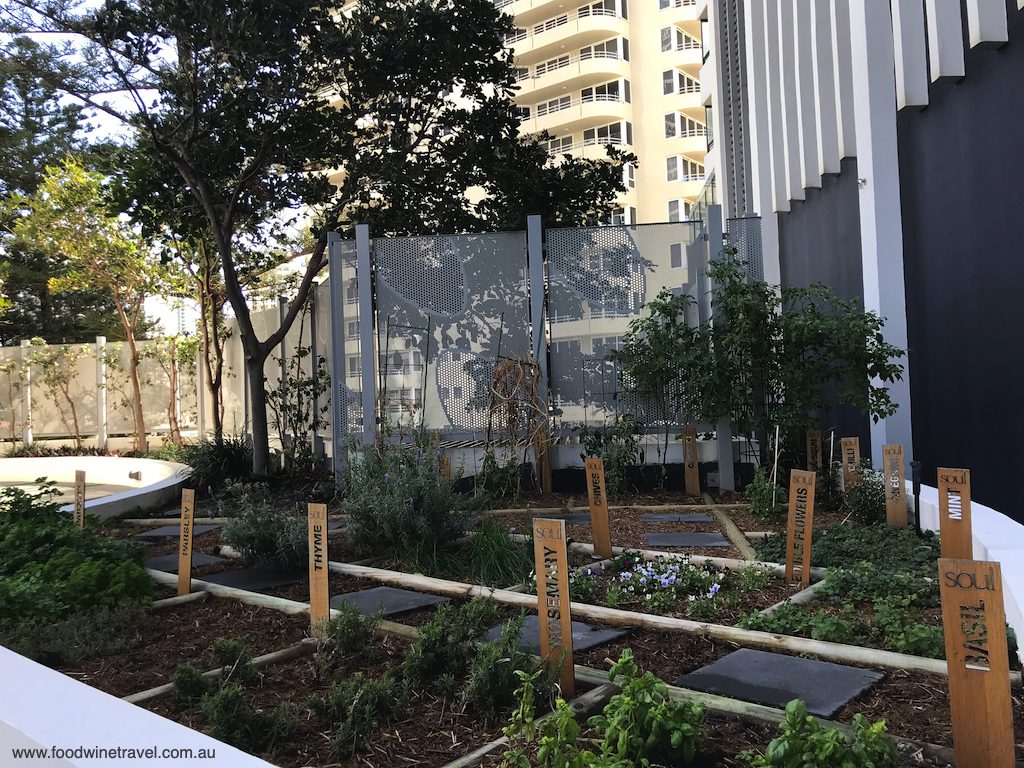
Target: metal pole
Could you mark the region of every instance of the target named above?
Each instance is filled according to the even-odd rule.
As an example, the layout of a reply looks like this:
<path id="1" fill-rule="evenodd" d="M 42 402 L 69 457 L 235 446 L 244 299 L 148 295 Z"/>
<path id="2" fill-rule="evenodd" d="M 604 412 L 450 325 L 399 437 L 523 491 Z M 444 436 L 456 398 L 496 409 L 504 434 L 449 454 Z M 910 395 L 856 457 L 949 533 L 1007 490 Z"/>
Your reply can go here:
<path id="1" fill-rule="evenodd" d="M 22 403 L 23 413 L 23 442 L 29 444 L 33 442 L 32 413 L 32 393 L 31 348 L 29 340 L 21 340 L 21 357 L 24 370 L 24 378 Z"/>
<path id="2" fill-rule="evenodd" d="M 331 232 L 328 237 L 329 298 L 331 354 L 332 446 L 332 462 L 336 486 L 341 486 L 345 475 L 347 456 L 345 441 L 348 431 L 347 397 L 344 305 L 345 301 L 341 239 L 339 233 Z"/>
<path id="3" fill-rule="evenodd" d="M 370 234 L 368 225 L 357 225 L 355 229 L 356 239 L 360 342 L 363 416 L 363 441 L 367 444 L 375 443 L 377 426 L 376 377 L 377 362 L 376 358 L 372 263 Z"/>
<path id="4" fill-rule="evenodd" d="M 529 215 L 527 221 L 527 256 L 529 272 L 530 310 L 532 349 L 532 357 L 537 362 L 539 370 L 539 378 L 537 390 L 539 405 L 542 412 L 544 448 L 541 455 L 536 456 L 539 477 L 542 491 L 551 492 L 551 472 L 550 449 L 548 442 L 550 428 L 549 407 L 550 387 L 548 363 L 548 351 L 545 318 L 544 249 L 542 220 L 540 215 Z"/>
<path id="5" fill-rule="evenodd" d="M 719 491 L 735 491 L 735 475 L 731 424 L 728 418 L 719 420 L 716 426 L 719 478 Z M 721 205 L 708 205 L 706 217 L 708 256 L 709 261 L 719 258 L 724 250 L 724 233 Z M 704 307 L 702 321 L 711 316 L 714 309 L 711 302 L 711 287 L 705 272 L 703 279 L 706 289 L 700 297 L 700 304 Z M 715 317 L 714 322 L 722 322 L 721 317 Z"/>
<path id="6" fill-rule="evenodd" d="M 97 336 L 95 342 L 96 370 L 96 410 L 97 425 L 96 446 L 98 450 L 103 451 L 107 448 L 108 436 L 108 427 L 106 369 L 105 349 L 106 339 L 102 336 Z"/>
<path id="7" fill-rule="evenodd" d="M 319 284 L 314 283 L 311 289 L 309 303 L 310 324 L 309 322 L 310 335 L 311 379 L 313 383 L 312 412 L 312 442 L 313 454 L 317 456 L 322 455 L 322 441 L 318 427 L 320 408 L 320 400 L 318 391 L 319 381 L 319 348 L 317 336 L 318 331 L 317 322 L 318 294 Z"/>
<path id="8" fill-rule="evenodd" d="M 916 533 L 920 536 L 922 532 L 921 519 L 920 494 L 921 488 L 921 461 L 913 461 L 910 463 L 911 469 L 915 519 L 915 527 Z"/>

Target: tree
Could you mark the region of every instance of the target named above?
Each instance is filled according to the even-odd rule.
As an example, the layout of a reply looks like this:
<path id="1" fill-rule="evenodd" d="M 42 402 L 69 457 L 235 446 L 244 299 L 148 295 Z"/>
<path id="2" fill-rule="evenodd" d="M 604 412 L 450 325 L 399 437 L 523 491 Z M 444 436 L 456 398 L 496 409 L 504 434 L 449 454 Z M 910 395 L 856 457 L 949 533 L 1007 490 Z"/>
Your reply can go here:
<path id="1" fill-rule="evenodd" d="M 142 388 L 138 367 L 141 354 L 138 340 L 144 319 L 144 299 L 169 283 L 168 271 L 143 247 L 137 234 L 119 217 L 110 213 L 102 177 L 69 158 L 61 166 L 48 168 L 36 193 L 30 196 L 14 196 L 15 203 L 26 212 L 15 224 L 13 231 L 18 239 L 41 251 L 57 255 L 68 266 L 65 274 L 52 279 L 52 286 L 56 291 L 102 290 L 111 297 L 129 352 L 128 374 L 132 385 L 135 450 L 146 451 L 148 444 L 142 405 Z"/>
<path id="2" fill-rule="evenodd" d="M 462 231 L 481 222 L 465 191 L 481 184 L 488 158 L 511 158 L 519 144 L 518 119 L 510 99 L 515 83 L 511 52 L 503 43 L 512 23 L 488 0 L 365 0 L 344 11 L 302 0 L 264 0 L 258 3 L 216 0 L 108 0 L 100 5 L 42 0 L 4 0 L 7 32 L 48 32 L 71 37 L 51 47 L 60 66 L 35 66 L 34 73 L 52 85 L 136 129 L 150 159 L 170 166 L 205 213 L 220 262 L 226 293 L 238 325 L 249 375 L 255 474 L 269 472 L 269 441 L 264 363 L 294 322 L 324 261 L 328 232 L 391 200 L 415 213 L 416 226 Z M 239 275 L 237 237 L 300 207 L 315 214 L 315 245 L 278 331 L 258 339 Z"/>
<path id="3" fill-rule="evenodd" d="M 48 55 L 45 49 L 29 38 L 19 37 L 9 43 L 15 55 L 0 58 L 0 198 L 35 192 L 45 167 L 59 163 L 68 153 L 86 152 L 86 131 L 82 121 L 82 106 L 61 99 L 61 93 L 16 63 L 22 59 L 33 62 L 33 68 L 43 66 Z M 50 289 L 48 278 L 63 271 L 63 266 L 51 256 L 11 242 L 10 228 L 19 212 L 7 206 L 0 220 L 0 246 L 3 250 L 2 267 L 2 296 L 5 301 L 0 314 L 0 342 L 8 344 L 33 337 L 41 337 L 52 343 L 87 341 L 98 335 L 120 338 L 120 327 L 109 298 L 105 293 L 92 291 L 56 295 Z"/>

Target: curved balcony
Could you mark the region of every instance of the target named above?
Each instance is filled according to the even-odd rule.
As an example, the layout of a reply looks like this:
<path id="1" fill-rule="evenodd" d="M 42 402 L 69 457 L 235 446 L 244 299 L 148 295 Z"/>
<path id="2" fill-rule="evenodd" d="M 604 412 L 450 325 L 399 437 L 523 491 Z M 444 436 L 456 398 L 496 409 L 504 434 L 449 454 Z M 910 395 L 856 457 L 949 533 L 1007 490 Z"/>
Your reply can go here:
<path id="1" fill-rule="evenodd" d="M 703 189 L 705 182 L 705 176 L 700 176 L 683 177 L 681 180 L 671 183 L 671 187 L 678 197 L 691 202 L 697 199 Z"/>
<path id="2" fill-rule="evenodd" d="M 666 139 L 666 148 L 670 153 L 684 156 L 702 163 L 707 152 L 707 134 L 703 129 L 698 132 L 692 132 L 682 136 Z"/>
<path id="3" fill-rule="evenodd" d="M 703 122 L 704 110 L 699 85 L 691 88 L 687 88 L 683 91 L 664 96 L 663 106 L 664 112 L 675 111 L 680 111 L 691 117 Z"/>
<path id="4" fill-rule="evenodd" d="M 630 78 L 630 63 L 622 59 L 615 53 L 598 51 L 584 56 L 578 55 L 570 56 L 567 62 L 563 63 L 556 60 L 530 68 L 531 76 L 519 80 L 519 90 L 515 98 L 517 103 L 525 105 L 553 98 L 567 91 L 577 91 L 587 87 L 620 78 Z"/>
<path id="5" fill-rule="evenodd" d="M 632 148 L 621 140 L 615 139 L 597 139 L 599 140 L 583 141 L 577 142 L 568 147 L 557 150 L 553 156 L 553 160 L 557 162 L 558 158 L 566 154 L 590 160 L 608 160 L 607 146 L 613 145 L 629 152 Z"/>
<path id="6" fill-rule="evenodd" d="M 546 60 L 558 55 L 600 42 L 614 36 L 628 36 L 628 22 L 620 17 L 613 10 L 597 9 L 588 11 L 583 15 L 573 12 L 564 14 L 535 25 L 516 35 L 507 38 L 506 43 L 512 46 L 518 66 L 529 66 Z"/>
<path id="7" fill-rule="evenodd" d="M 513 16 L 517 26 L 532 26 L 556 15 L 564 10 L 565 0 L 494 0 L 495 6 L 506 11 Z"/>
<path id="8" fill-rule="evenodd" d="M 555 135 L 562 135 L 579 132 L 585 129 L 618 121 L 632 119 L 632 107 L 619 96 L 610 96 L 596 95 L 583 98 L 574 98 L 565 105 L 536 114 L 531 118 L 523 121 L 520 127 L 520 133 L 539 133 L 547 131 Z"/>
<path id="9" fill-rule="evenodd" d="M 686 25 L 687 30 L 695 26 L 699 31 L 700 21 L 697 0 L 676 0 L 667 8 L 658 10 L 658 21 L 661 26 L 671 23 Z"/>

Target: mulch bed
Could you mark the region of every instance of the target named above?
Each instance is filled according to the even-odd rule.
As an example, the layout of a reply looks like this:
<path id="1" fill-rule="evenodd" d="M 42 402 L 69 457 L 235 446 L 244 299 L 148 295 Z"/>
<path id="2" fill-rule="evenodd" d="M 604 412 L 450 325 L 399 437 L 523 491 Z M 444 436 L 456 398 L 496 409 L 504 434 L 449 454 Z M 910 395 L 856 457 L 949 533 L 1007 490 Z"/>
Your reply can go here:
<path id="1" fill-rule="evenodd" d="M 431 692 L 416 692 L 406 706 L 406 717 L 381 728 L 367 740 L 367 748 L 344 761 L 337 761 L 331 753 L 330 738 L 333 731 L 332 724 L 308 707 L 310 695 L 325 694 L 334 680 L 340 680 L 358 671 L 371 678 L 383 674 L 388 662 L 397 663 L 407 646 L 407 641 L 394 637 L 382 637 L 374 658 L 366 662 L 348 664 L 326 680 L 316 680 L 310 659 L 306 658 L 265 668 L 260 682 L 245 689 L 255 697 L 257 706 L 269 708 L 283 702 L 291 702 L 300 708 L 299 726 L 288 738 L 262 757 L 283 768 L 319 765 L 383 768 L 401 765 L 440 766 L 498 737 L 508 715 L 505 711 L 492 721 L 486 721 L 469 712 L 458 712 L 458 703 L 438 696 Z M 147 704 L 152 711 L 200 731 L 204 724 L 201 715 L 193 710 L 180 708 L 171 697 L 165 697 Z"/>
<path id="2" fill-rule="evenodd" d="M 125 696 L 169 682 L 177 664 L 189 662 L 205 670 L 214 667 L 207 654 L 216 638 L 245 638 L 250 652 L 255 656 L 282 649 L 297 642 L 307 635 L 309 621 L 307 616 L 290 616 L 271 609 L 255 607 L 232 600 L 211 599 L 147 613 L 138 629 L 142 636 L 140 645 L 128 653 L 85 661 L 59 670 L 94 687 L 117 696 Z"/>

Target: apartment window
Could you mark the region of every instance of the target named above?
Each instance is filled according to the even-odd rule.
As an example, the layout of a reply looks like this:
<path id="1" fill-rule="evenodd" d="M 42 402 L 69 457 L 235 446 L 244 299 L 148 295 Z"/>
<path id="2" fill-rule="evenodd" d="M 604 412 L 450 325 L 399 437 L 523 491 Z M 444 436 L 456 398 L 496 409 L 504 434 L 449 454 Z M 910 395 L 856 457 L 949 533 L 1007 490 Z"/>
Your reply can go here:
<path id="1" fill-rule="evenodd" d="M 618 59 L 620 56 L 620 38 L 613 38 L 603 42 L 582 48 L 580 51 L 580 60 L 586 60 L 596 58 L 609 58 Z M 628 50 L 624 48 L 622 58 L 628 61 Z M 622 43 L 626 44 L 628 41 L 622 39 Z"/>
<path id="2" fill-rule="evenodd" d="M 680 200 L 670 200 L 668 204 L 668 220 L 671 222 L 676 222 L 680 221 Z"/>
<path id="3" fill-rule="evenodd" d="M 515 28 L 513 31 L 505 36 L 504 41 L 506 45 L 511 45 L 526 38 L 529 34 L 525 28 Z"/>
<path id="4" fill-rule="evenodd" d="M 594 3 L 583 6 L 578 9 L 578 17 L 584 17 L 598 15 L 612 16 L 617 15 L 616 0 L 600 0 Z"/>
<path id="5" fill-rule="evenodd" d="M 635 188 L 636 184 L 635 175 L 635 166 L 632 164 L 625 164 L 623 168 L 624 179 L 624 183 L 627 188 Z"/>
<path id="6" fill-rule="evenodd" d="M 624 209 L 620 207 L 614 207 L 610 214 L 610 224 L 614 226 L 619 226 L 627 224 L 626 213 Z"/>
<path id="7" fill-rule="evenodd" d="M 584 145 L 603 144 L 622 144 L 622 124 L 617 122 L 612 124 L 591 129 L 585 130 L 583 134 L 584 141 Z"/>
<path id="8" fill-rule="evenodd" d="M 677 71 L 673 69 L 674 70 L 668 70 L 663 72 L 663 95 L 669 95 L 675 90 L 676 84 L 676 79 Z"/>
<path id="9" fill-rule="evenodd" d="M 353 321 L 347 321 L 347 329 L 346 336 L 350 339 L 354 339 L 359 337 L 359 320 Z"/>
<path id="10" fill-rule="evenodd" d="M 616 80 L 596 86 L 582 89 L 581 94 L 581 100 L 584 102 L 603 101 L 620 101 L 620 82 Z"/>
<path id="11" fill-rule="evenodd" d="M 660 30 L 661 50 L 663 52 L 667 52 L 672 49 L 673 41 L 673 27 L 665 27 Z"/>
<path id="12" fill-rule="evenodd" d="M 678 243 L 670 244 L 670 264 L 671 268 L 676 269 L 682 268 L 683 262 L 682 245 Z M 680 201 L 672 201 L 677 203 Z"/>
<path id="13" fill-rule="evenodd" d="M 539 77 L 547 73 L 568 66 L 571 62 L 571 56 L 567 54 L 536 65 L 536 77 Z"/>
<path id="14" fill-rule="evenodd" d="M 528 79 L 530 76 L 530 71 L 528 67 L 517 67 L 515 71 L 516 73 L 516 79 L 519 80 Z"/>
<path id="15" fill-rule="evenodd" d="M 714 145 L 714 137 L 712 129 L 713 123 L 713 106 L 705 106 L 705 121 L 707 140 L 707 146 L 709 150 Z"/>
<path id="16" fill-rule="evenodd" d="M 541 117 L 551 113 L 563 110 L 569 108 L 572 102 L 571 96 L 566 95 L 541 104 L 537 106 L 537 116 Z"/>
<path id="17" fill-rule="evenodd" d="M 674 156 L 666 158 L 666 180 L 670 182 L 679 180 L 679 168 L 678 157 Z"/>
<path id="18" fill-rule="evenodd" d="M 347 358 L 348 364 L 348 376 L 353 377 L 361 375 L 361 362 L 359 356 L 350 356 Z"/>
<path id="19" fill-rule="evenodd" d="M 516 111 L 518 115 L 521 120 L 528 120 L 531 116 L 531 108 L 528 106 L 517 106 Z"/>
<path id="20" fill-rule="evenodd" d="M 628 222 L 631 224 L 636 224 L 637 220 L 637 209 L 633 206 L 631 206 L 627 209 L 628 213 Z"/>
<path id="21" fill-rule="evenodd" d="M 630 146 L 634 145 L 633 144 L 633 131 L 631 122 L 626 121 L 625 125 L 626 129 L 626 144 Z"/>
<path id="22" fill-rule="evenodd" d="M 664 120 L 664 128 L 665 138 L 672 138 L 678 136 L 678 113 L 670 113 L 665 115 Z"/>
<path id="23" fill-rule="evenodd" d="M 700 89 L 699 81 L 695 80 L 679 70 L 674 69 L 663 72 L 663 94 L 668 95 L 674 92 L 683 93 L 699 93 Z"/>
<path id="24" fill-rule="evenodd" d="M 664 121 L 666 138 L 700 136 L 705 135 L 705 127 L 700 123 L 678 112 L 674 112 L 665 115 Z"/>
<path id="25" fill-rule="evenodd" d="M 556 154 L 570 151 L 573 143 L 572 136 L 563 137 L 552 139 L 545 142 L 545 146 L 549 154 Z"/>
<path id="26" fill-rule="evenodd" d="M 704 167 L 699 163 L 684 157 L 677 156 L 673 156 L 666 159 L 667 181 L 690 181 L 695 180 L 704 176 Z"/>
<path id="27" fill-rule="evenodd" d="M 568 23 L 569 19 L 568 14 L 563 14 L 559 16 L 548 20 L 540 24 L 535 25 L 533 29 L 533 34 L 538 35 L 542 33 L 559 27 Z"/>
<path id="28" fill-rule="evenodd" d="M 664 10 L 670 8 L 673 0 L 659 0 L 659 10 Z"/>

